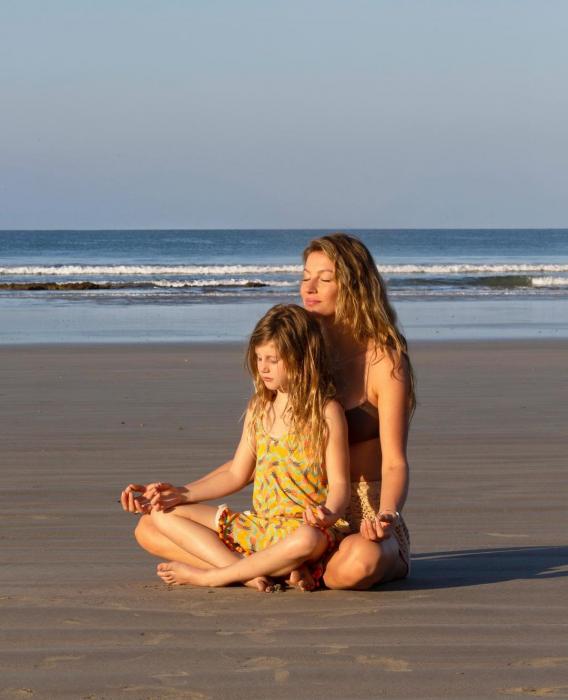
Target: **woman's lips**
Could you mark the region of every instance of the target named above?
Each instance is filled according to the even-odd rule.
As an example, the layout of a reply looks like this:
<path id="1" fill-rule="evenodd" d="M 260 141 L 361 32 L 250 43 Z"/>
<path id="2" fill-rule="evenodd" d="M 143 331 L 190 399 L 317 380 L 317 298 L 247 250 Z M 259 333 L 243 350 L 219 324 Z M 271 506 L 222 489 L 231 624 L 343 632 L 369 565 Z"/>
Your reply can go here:
<path id="1" fill-rule="evenodd" d="M 320 303 L 320 301 L 316 299 L 306 299 L 305 301 L 305 305 L 308 306 L 314 306 Z"/>

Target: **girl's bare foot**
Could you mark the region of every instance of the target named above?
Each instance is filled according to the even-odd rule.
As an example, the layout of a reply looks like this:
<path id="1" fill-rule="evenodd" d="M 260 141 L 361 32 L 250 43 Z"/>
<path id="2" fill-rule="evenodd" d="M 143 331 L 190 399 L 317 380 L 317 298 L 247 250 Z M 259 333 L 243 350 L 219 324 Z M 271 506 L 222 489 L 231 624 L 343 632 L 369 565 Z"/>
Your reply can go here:
<path id="1" fill-rule="evenodd" d="M 303 565 L 292 571 L 287 581 L 290 585 L 299 590 L 304 592 L 313 591 L 315 587 L 315 583 L 307 565 Z"/>
<path id="2" fill-rule="evenodd" d="M 194 567 L 184 563 L 176 562 L 165 562 L 157 565 L 157 574 L 166 584 L 173 585 L 181 585 L 192 584 L 198 586 L 213 586 L 216 584 L 212 581 L 211 570 L 205 570 Z"/>
<path id="3" fill-rule="evenodd" d="M 181 585 L 192 584 L 198 586 L 213 587 L 219 585 L 215 573 L 215 569 L 210 569 L 204 570 L 184 563 L 176 562 L 164 562 L 157 565 L 157 574 L 167 585 Z M 269 577 L 260 576 L 245 582 L 244 585 L 252 588 L 260 592 L 271 592 L 273 583 Z"/>
<path id="4" fill-rule="evenodd" d="M 259 577 L 246 581 L 243 585 L 254 589 L 260 592 L 272 592 L 272 588 L 273 584 L 272 580 L 268 577 L 264 576 L 259 576 Z"/>

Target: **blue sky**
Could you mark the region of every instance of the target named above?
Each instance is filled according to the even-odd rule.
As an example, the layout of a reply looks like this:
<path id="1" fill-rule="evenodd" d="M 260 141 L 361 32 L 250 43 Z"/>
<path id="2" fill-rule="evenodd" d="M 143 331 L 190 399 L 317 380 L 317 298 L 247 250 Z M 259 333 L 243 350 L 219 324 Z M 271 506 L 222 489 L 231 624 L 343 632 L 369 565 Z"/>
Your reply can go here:
<path id="1" fill-rule="evenodd" d="M 155 0 L 4 0 L 0 7 L 0 228 L 482 227 L 568 227 L 568 41 L 568 3 L 563 0 L 257 0 Z"/>

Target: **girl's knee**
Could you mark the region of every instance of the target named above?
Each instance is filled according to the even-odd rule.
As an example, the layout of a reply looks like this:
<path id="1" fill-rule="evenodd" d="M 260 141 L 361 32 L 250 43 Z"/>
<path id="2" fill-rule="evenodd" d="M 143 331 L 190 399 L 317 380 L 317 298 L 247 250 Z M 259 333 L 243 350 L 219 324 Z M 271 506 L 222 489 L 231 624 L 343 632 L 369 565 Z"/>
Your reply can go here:
<path id="1" fill-rule="evenodd" d="M 134 535 L 139 545 L 145 549 L 149 548 L 153 540 L 153 536 L 156 531 L 151 519 L 150 515 L 142 515 L 138 521 L 134 531 Z"/>
<path id="2" fill-rule="evenodd" d="M 151 520 L 155 527 L 160 528 L 160 524 L 166 522 L 176 515 L 176 509 L 174 508 L 167 511 L 158 510 L 154 509 L 150 512 L 149 516 Z"/>
<path id="3" fill-rule="evenodd" d="M 288 543 L 292 553 L 295 557 L 308 559 L 317 554 L 322 547 L 326 545 L 327 541 L 324 534 L 318 528 L 305 525 L 301 525 L 288 539 Z"/>

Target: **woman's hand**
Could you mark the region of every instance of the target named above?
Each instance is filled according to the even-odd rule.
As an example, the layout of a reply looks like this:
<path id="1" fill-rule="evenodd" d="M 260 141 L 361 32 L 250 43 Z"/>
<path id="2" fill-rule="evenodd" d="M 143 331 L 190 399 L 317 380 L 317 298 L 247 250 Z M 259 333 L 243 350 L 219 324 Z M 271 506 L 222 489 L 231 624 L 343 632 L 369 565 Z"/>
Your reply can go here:
<path id="1" fill-rule="evenodd" d="M 179 505 L 187 503 L 187 488 L 183 487 L 178 487 L 166 482 L 156 482 L 147 486 L 147 491 L 145 495 L 149 498 L 151 508 L 160 511 L 167 510 Z"/>
<path id="2" fill-rule="evenodd" d="M 393 527 L 398 517 L 397 513 L 386 512 L 378 514 L 374 519 L 363 519 L 360 526 L 360 534 L 366 539 L 377 542 L 381 542 L 388 539 L 392 536 Z"/>
<path id="3" fill-rule="evenodd" d="M 314 510 L 307 508 L 303 514 L 303 520 L 305 524 L 323 528 L 328 528 L 335 524 L 338 518 L 338 514 L 333 512 L 325 506 L 318 506 Z"/>
<path id="4" fill-rule="evenodd" d="M 151 511 L 151 505 L 149 496 L 147 492 L 147 486 L 139 484 L 130 484 L 121 492 L 120 502 L 124 510 L 131 513 L 146 514 Z"/>

